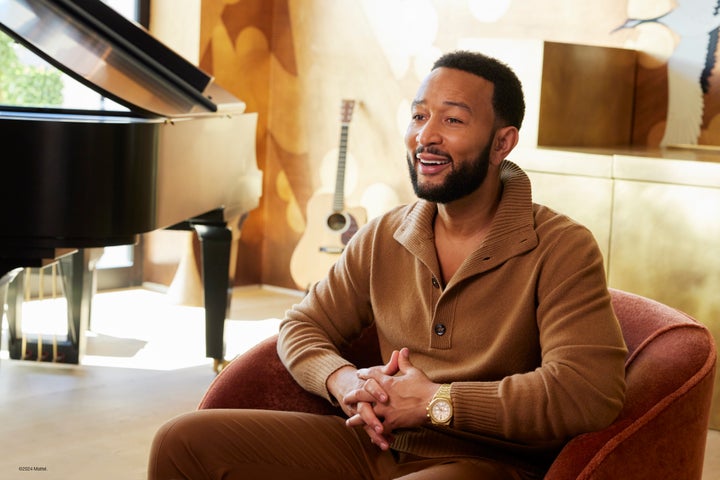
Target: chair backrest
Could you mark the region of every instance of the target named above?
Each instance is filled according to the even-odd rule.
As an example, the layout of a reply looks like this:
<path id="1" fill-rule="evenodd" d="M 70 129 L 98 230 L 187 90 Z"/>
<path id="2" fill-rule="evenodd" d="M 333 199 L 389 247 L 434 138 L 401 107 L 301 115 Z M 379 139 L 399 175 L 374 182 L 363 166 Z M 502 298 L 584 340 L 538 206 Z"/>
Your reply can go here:
<path id="1" fill-rule="evenodd" d="M 613 305 L 629 350 L 626 366 L 627 393 L 623 410 L 614 423 L 604 430 L 578 436 L 566 445 L 545 477 L 549 480 L 572 479 L 615 479 L 622 478 L 643 479 L 671 478 L 676 479 L 701 479 L 717 357 L 715 344 L 709 330 L 687 315 L 658 302 L 620 290 L 611 290 Z"/>

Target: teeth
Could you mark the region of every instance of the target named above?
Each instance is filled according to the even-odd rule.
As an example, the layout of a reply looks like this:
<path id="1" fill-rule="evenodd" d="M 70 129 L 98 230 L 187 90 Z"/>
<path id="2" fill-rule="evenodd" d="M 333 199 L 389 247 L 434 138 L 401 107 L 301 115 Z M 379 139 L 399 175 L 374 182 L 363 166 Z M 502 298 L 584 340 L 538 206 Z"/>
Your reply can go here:
<path id="1" fill-rule="evenodd" d="M 421 153 L 416 153 L 415 158 L 421 163 L 425 165 L 443 165 L 449 163 L 449 160 L 430 160 L 421 158 Z"/>

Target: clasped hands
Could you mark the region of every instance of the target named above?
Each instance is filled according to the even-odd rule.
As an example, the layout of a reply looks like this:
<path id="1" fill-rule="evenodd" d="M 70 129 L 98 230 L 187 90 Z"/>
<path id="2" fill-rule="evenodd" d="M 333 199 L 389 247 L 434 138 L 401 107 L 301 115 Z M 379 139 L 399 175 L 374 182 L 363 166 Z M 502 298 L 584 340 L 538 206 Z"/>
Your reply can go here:
<path id="1" fill-rule="evenodd" d="M 427 422 L 426 407 L 440 385 L 433 382 L 419 369 L 412 365 L 408 348 L 393 352 L 387 364 L 357 370 L 349 366 L 344 367 L 333 373 L 328 379 L 327 385 L 330 392 L 338 401 L 342 409 L 349 417 L 346 422 L 347 427 L 362 426 L 374 444 L 383 450 L 387 450 L 392 442 L 394 429 L 417 427 Z"/>

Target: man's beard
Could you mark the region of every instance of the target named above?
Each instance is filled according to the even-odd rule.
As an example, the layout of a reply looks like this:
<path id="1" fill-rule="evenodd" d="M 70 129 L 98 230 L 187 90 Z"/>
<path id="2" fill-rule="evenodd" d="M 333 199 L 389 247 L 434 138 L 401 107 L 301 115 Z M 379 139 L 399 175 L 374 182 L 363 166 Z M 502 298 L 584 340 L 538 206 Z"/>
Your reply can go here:
<path id="1" fill-rule="evenodd" d="M 453 169 L 446 177 L 443 183 L 439 185 L 423 185 L 418 182 L 418 175 L 413 158 L 407 158 L 411 182 L 416 195 L 420 198 L 434 203 L 446 204 L 464 197 L 475 191 L 484 181 L 488 173 L 491 141 L 487 145 L 474 162 L 468 162 L 458 166 L 454 161 L 451 165 Z"/>

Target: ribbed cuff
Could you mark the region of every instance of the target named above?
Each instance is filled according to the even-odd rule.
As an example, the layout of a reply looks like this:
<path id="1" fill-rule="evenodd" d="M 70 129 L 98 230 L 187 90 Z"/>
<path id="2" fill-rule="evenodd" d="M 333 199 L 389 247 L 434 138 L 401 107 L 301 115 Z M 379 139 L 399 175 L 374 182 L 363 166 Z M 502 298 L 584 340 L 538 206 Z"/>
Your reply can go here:
<path id="1" fill-rule="evenodd" d="M 453 421 L 453 427 L 460 430 L 469 431 L 482 431 L 490 434 L 501 435 L 500 417 L 499 413 L 501 406 L 499 396 L 499 389 L 500 381 L 496 382 L 459 382 L 452 385 L 451 394 L 454 412 Z"/>
<path id="2" fill-rule="evenodd" d="M 332 403 L 338 405 L 330 394 L 327 389 L 327 379 L 332 373 L 345 366 L 354 366 L 349 362 L 340 356 L 329 354 L 327 355 L 313 357 L 312 366 L 293 369 L 300 375 L 298 381 L 304 388 L 310 392 L 325 398 Z"/>

